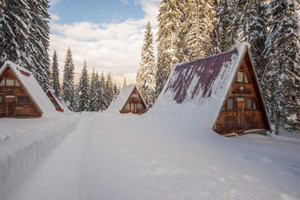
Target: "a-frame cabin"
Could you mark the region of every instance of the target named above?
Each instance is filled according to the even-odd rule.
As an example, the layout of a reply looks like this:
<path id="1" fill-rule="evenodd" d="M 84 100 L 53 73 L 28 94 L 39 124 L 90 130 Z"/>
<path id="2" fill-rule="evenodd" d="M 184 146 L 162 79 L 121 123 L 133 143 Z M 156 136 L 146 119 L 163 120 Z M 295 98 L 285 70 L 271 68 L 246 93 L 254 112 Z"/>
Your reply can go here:
<path id="1" fill-rule="evenodd" d="M 26 118 L 31 117 L 40 117 L 45 114 L 50 115 L 55 114 L 55 110 L 53 105 L 47 97 L 45 93 L 37 82 L 32 73 L 24 68 L 17 65 L 7 60 L 0 70 L 0 117 Z"/>
<path id="2" fill-rule="evenodd" d="M 57 111 L 62 112 L 63 112 L 68 109 L 68 108 L 66 104 L 62 98 L 63 97 L 58 96 L 53 89 L 48 89 L 46 93 L 48 97 L 49 98 L 56 109 Z"/>
<path id="3" fill-rule="evenodd" d="M 246 43 L 242 43 L 233 49 L 227 52 L 207 57 L 188 63 L 179 64 L 175 66 L 161 94 L 157 101 L 174 101 L 179 104 L 186 103 L 196 104 L 199 109 L 199 119 L 207 121 L 209 126 L 216 132 L 222 135 L 238 134 L 242 134 L 250 132 L 257 132 L 264 133 L 268 130 L 271 131 L 270 125 L 264 102 L 249 51 L 250 44 Z"/>
<path id="4" fill-rule="evenodd" d="M 138 114 L 142 114 L 146 112 L 147 111 L 147 107 L 144 100 L 137 87 L 133 84 L 129 85 L 127 85 L 123 87 L 118 96 L 114 98 L 109 107 L 107 110 L 110 111 L 117 111 L 123 114 L 128 113 Z"/>

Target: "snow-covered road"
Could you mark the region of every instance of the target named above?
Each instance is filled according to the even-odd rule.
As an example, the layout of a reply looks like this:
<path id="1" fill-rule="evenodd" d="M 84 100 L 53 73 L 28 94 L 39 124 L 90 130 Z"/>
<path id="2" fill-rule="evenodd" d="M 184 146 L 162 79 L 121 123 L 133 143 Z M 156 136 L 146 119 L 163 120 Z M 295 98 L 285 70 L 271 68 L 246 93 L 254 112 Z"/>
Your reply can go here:
<path id="1" fill-rule="evenodd" d="M 300 143 L 277 141 L 271 138 L 257 135 L 238 138 L 226 138 L 211 134 L 212 130 L 201 130 L 195 126 L 196 122 L 187 116 L 171 117 L 144 115 L 146 116 L 120 115 L 109 113 L 84 113 L 76 128 L 43 160 L 29 173 L 5 196 L 4 200 L 91 200 L 108 199 L 112 200 L 127 199 L 210 199 L 256 199 L 287 200 L 300 199 Z M 181 123 L 183 119 L 186 123 Z"/>

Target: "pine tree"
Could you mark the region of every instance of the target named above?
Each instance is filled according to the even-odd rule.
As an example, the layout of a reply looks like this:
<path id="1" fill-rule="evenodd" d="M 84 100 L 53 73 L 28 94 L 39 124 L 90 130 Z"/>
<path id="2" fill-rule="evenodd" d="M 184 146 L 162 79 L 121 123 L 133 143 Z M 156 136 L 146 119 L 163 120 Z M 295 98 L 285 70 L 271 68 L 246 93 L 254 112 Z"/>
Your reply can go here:
<path id="1" fill-rule="evenodd" d="M 155 99 L 155 90 L 156 78 L 155 80 L 156 72 L 156 68 L 154 55 L 153 38 L 153 34 L 151 30 L 151 27 L 150 22 L 148 22 L 144 36 L 144 44 L 142 48 L 141 59 L 141 67 L 137 73 L 136 81 L 141 93 L 145 100 L 147 105 L 151 108 L 154 103 Z"/>
<path id="2" fill-rule="evenodd" d="M 74 66 L 73 62 L 72 55 L 70 48 L 68 48 L 65 60 L 65 63 L 63 75 L 62 96 L 65 102 L 70 102 L 70 106 L 73 110 L 75 107 L 75 100 L 74 95 L 75 91 L 74 80 Z"/>
<path id="3" fill-rule="evenodd" d="M 95 72 L 93 68 L 93 70 L 91 79 L 90 90 L 90 111 L 98 111 L 99 109 L 98 103 L 97 86 L 97 82 L 99 82 L 99 78 Z"/>
<path id="4" fill-rule="evenodd" d="M 100 106 L 100 110 L 102 111 L 106 109 L 107 109 L 108 106 L 110 102 L 109 103 L 106 95 L 106 86 L 105 77 L 103 73 L 104 72 L 102 72 L 99 83 L 99 86 L 97 87 L 98 97 L 99 95 Z"/>
<path id="5" fill-rule="evenodd" d="M 49 38 L 50 30 L 48 24 L 50 17 L 48 10 L 48 0 L 41 0 L 31 1 L 27 0 L 19 1 L 2 0 L 0 7 L 0 34 L 1 38 L 0 45 L 0 63 L 1 67 L 6 60 L 10 60 L 26 68 L 32 72 L 40 85 L 46 91 L 49 87 L 49 81 L 50 75 L 49 64 L 50 62 L 48 53 L 49 45 Z"/>
<path id="6" fill-rule="evenodd" d="M 108 108 L 109 105 L 113 99 L 114 96 L 113 85 L 111 74 L 109 73 L 107 76 L 106 82 L 105 85 L 105 94 L 104 94 L 106 98 L 105 97 L 106 101 L 106 106 L 105 104 L 106 108 L 104 109 Z"/>
<path id="7" fill-rule="evenodd" d="M 210 41 L 210 34 L 212 33 L 214 26 L 213 26 L 215 18 L 215 10 L 213 6 L 213 0 L 204 1 L 202 0 L 189 0 L 187 7 L 188 16 L 184 23 L 186 23 L 184 27 L 188 27 L 185 42 L 188 48 L 188 59 L 193 60 L 198 59 L 212 53 L 213 52 Z"/>
<path id="8" fill-rule="evenodd" d="M 284 121 L 284 126 L 289 129 L 299 129 L 300 125 L 299 122 L 300 116 L 299 112 L 300 108 L 299 104 L 300 100 L 299 75 L 300 71 L 299 64 L 299 53 L 300 49 L 299 38 L 299 17 L 297 13 L 299 10 L 299 4 L 296 0 L 292 1 L 284 1 L 272 0 L 269 5 L 270 15 L 269 28 L 270 32 L 266 42 L 266 47 L 265 52 L 269 60 L 263 76 L 264 88 L 267 94 L 266 97 L 269 111 L 272 115 L 272 118 L 275 119 L 275 124 L 276 134 L 279 134 L 279 128 Z"/>
<path id="9" fill-rule="evenodd" d="M 51 88 L 54 89 L 55 93 L 58 95 L 60 95 L 60 91 L 59 74 L 58 63 L 56 51 L 55 49 L 54 51 L 52 63 L 52 67 L 51 82 Z"/>
<path id="10" fill-rule="evenodd" d="M 90 99 L 90 95 L 89 90 L 90 86 L 89 79 L 87 71 L 87 68 L 86 61 L 84 61 L 84 65 L 82 70 L 80 79 L 79 84 L 79 109 L 82 111 L 89 111 Z"/>
<path id="11" fill-rule="evenodd" d="M 224 52 L 232 48 L 238 41 L 237 42 L 238 36 L 235 27 L 236 27 L 234 23 L 236 14 L 235 13 L 236 3 L 231 0 L 215 0 L 214 6 L 216 11 L 216 16 L 214 25 L 214 29 L 211 35 L 211 41 L 212 49 L 213 53 L 217 53 Z"/>
<path id="12" fill-rule="evenodd" d="M 157 51 L 158 49 L 157 59 L 156 92 L 157 96 L 161 91 L 169 75 L 174 63 L 178 62 L 175 56 L 174 43 L 176 39 L 176 35 L 175 35 L 177 28 L 181 26 L 181 9 L 180 11 L 182 1 L 166 0 L 162 0 L 159 4 L 159 14 L 157 18 L 159 23 L 158 38 L 157 37 L 158 44 Z"/>

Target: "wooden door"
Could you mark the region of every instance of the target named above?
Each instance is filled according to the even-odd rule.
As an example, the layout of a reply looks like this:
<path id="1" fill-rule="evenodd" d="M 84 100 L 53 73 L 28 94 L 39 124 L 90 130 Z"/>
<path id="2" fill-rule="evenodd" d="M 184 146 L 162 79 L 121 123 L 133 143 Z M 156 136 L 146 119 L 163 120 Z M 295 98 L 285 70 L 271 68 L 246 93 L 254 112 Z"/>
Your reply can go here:
<path id="1" fill-rule="evenodd" d="M 12 98 L 11 95 L 8 99 L 6 96 L 5 101 L 5 116 L 8 117 L 15 117 L 16 104 L 15 103 L 15 98 Z"/>
<path id="2" fill-rule="evenodd" d="M 245 98 L 243 97 L 241 98 L 237 98 L 236 114 L 236 118 L 237 122 L 236 123 L 237 133 L 241 133 L 244 132 L 244 123 L 245 115 L 244 117 L 245 113 Z"/>

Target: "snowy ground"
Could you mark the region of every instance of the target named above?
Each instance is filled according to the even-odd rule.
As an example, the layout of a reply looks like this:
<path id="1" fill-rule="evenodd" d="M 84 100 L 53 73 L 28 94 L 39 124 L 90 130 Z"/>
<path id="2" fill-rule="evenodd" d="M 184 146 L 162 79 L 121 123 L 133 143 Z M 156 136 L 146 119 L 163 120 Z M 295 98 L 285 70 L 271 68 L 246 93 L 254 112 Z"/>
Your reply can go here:
<path id="1" fill-rule="evenodd" d="M 225 138 L 218 135 L 209 129 L 197 126 L 197 120 L 187 114 L 181 113 L 174 115 L 154 115 L 150 113 L 142 116 L 128 115 L 121 114 L 105 113 L 84 113 L 80 115 L 66 116 L 61 119 L 34 119 L 28 120 L 0 119 L 1 131 L 0 138 L 0 165 L 1 185 L 6 187 L 0 189 L 3 200 L 60 200 L 73 199 L 77 200 L 122 199 L 181 199 L 254 199 L 289 200 L 300 199 L 300 144 L 297 139 L 282 141 L 275 138 L 258 135 L 249 135 L 232 138 Z M 7 165 L 4 159 L 11 153 L 16 157 L 16 147 L 20 148 L 27 144 L 22 139 L 30 138 L 34 141 L 42 141 L 46 144 L 53 140 L 47 139 L 44 135 L 55 138 L 49 147 L 40 148 L 45 152 L 42 156 L 35 155 L 34 164 L 29 164 L 23 168 L 24 161 L 22 166 Z M 17 171 L 19 175 L 5 176 L 6 169 L 2 166 L 11 167 L 11 171 Z M 24 160 L 29 159 L 32 153 L 24 152 Z M 10 129 L 1 127 L 9 125 L 17 125 Z M 10 130 L 3 134 L 2 130 Z M 31 128 L 26 126 L 28 121 Z"/>

